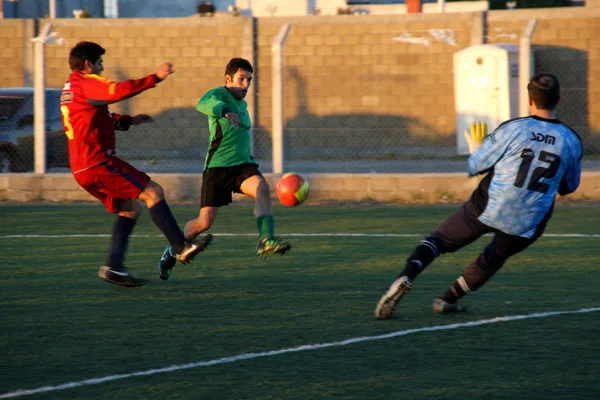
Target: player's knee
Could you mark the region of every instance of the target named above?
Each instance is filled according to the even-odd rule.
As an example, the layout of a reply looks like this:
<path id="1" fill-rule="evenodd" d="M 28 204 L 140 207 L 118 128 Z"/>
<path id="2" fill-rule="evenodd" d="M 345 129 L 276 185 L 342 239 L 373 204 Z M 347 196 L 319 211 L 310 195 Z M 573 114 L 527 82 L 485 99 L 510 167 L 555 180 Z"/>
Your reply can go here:
<path id="1" fill-rule="evenodd" d="M 140 199 L 144 201 L 147 205 L 149 209 L 150 208 L 161 201 L 165 199 L 164 191 L 162 187 L 158 184 L 152 181 L 148 185 L 144 191 L 140 196 Z"/>
<path id="2" fill-rule="evenodd" d="M 136 220 L 141 214 L 142 209 L 138 201 L 132 200 L 128 200 L 123 202 L 118 205 L 118 211 L 119 209 L 118 215 L 127 218 Z"/>
<path id="3" fill-rule="evenodd" d="M 140 215 L 141 215 L 141 211 L 135 210 L 132 210 L 128 211 L 122 211 L 118 213 L 119 216 L 134 220 L 137 220 Z"/>
<path id="4" fill-rule="evenodd" d="M 131 210 L 127 213 L 130 214 L 126 217 L 137 220 L 137 218 L 141 215 L 142 209 L 139 203 L 135 201 L 133 201 Z"/>

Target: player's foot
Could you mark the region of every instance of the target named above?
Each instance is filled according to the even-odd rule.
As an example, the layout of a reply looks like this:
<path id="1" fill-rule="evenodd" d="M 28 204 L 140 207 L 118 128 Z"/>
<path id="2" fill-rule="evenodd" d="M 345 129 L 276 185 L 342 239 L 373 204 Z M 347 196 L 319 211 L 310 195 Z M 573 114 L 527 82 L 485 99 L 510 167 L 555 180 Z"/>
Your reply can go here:
<path id="1" fill-rule="evenodd" d="M 161 257 L 161 258 L 158 264 L 159 276 L 161 280 L 168 280 L 177 261 L 176 257 L 172 256 L 170 252 L 171 247 L 167 246 Z"/>
<path id="2" fill-rule="evenodd" d="M 412 284 L 409 278 L 405 276 L 401 276 L 393 282 L 380 299 L 375 310 L 375 317 L 378 319 L 387 319 L 391 318 L 402 296 L 410 291 Z"/>
<path id="3" fill-rule="evenodd" d="M 98 272 L 98 277 L 103 280 L 107 282 L 116 284 L 121 286 L 130 287 L 135 287 L 142 286 L 145 282 L 145 280 L 133 277 L 131 274 L 124 269 L 114 269 L 110 267 L 105 265 L 100 268 Z"/>
<path id="4" fill-rule="evenodd" d="M 176 255 L 176 259 L 182 264 L 186 264 L 192 261 L 196 254 L 206 249 L 206 248 L 211 242 L 213 238 L 213 234 L 208 234 L 201 239 L 197 239 L 190 242 L 186 241 L 185 245 L 182 251 Z"/>
<path id="5" fill-rule="evenodd" d="M 433 301 L 433 309 L 434 313 L 450 313 L 465 312 L 467 309 L 457 302 L 455 303 L 449 303 L 439 298 Z"/>
<path id="6" fill-rule="evenodd" d="M 258 243 L 257 248 L 257 255 L 261 257 L 266 257 L 270 255 L 283 255 L 291 249 L 291 245 L 288 243 L 282 242 L 280 238 L 274 237 L 276 238 L 267 238 L 263 239 Z"/>

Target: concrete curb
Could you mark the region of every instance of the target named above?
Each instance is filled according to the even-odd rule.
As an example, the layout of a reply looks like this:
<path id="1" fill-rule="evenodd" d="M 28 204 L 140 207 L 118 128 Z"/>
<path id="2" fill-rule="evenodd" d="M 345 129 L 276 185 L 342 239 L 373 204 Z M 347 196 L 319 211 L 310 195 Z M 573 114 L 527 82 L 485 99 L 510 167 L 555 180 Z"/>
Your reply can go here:
<path id="1" fill-rule="evenodd" d="M 463 173 L 399 174 L 336 174 L 304 174 L 310 184 L 310 201 L 368 201 L 414 203 L 444 203 L 461 202 L 467 199 L 479 182 L 479 178 L 470 179 Z M 78 186 L 70 173 L 40 175 L 34 174 L 0 174 L 0 201 L 25 202 L 47 201 L 54 202 L 97 201 Z M 151 178 L 164 187 L 169 203 L 192 202 L 200 202 L 201 174 L 153 174 Z M 593 201 L 600 201 L 600 171 L 583 172 L 580 187 L 577 192 L 565 198 L 570 200 Z M 277 180 L 281 175 L 265 174 L 266 179 L 270 185 L 273 196 Z"/>

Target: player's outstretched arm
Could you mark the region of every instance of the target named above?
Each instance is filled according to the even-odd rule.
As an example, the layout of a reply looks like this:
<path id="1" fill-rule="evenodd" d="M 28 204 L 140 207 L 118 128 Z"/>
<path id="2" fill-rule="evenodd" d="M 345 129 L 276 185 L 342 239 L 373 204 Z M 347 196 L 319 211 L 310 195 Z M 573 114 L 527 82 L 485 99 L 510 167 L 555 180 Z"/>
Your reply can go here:
<path id="1" fill-rule="evenodd" d="M 140 79 L 131 79 L 120 82 L 116 82 L 94 74 L 86 75 L 86 79 L 82 81 L 82 89 L 90 104 L 96 107 L 104 106 L 110 104 L 132 97 L 146 90 L 154 87 L 158 83 L 174 72 L 171 63 L 163 63 L 157 70 L 155 74 L 149 75 Z"/>

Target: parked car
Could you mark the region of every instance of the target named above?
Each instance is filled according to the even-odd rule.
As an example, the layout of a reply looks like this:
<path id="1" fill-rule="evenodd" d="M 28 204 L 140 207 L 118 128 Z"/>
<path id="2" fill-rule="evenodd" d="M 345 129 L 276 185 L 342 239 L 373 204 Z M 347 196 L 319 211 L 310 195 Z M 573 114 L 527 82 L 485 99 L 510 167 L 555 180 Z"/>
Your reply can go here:
<path id="1" fill-rule="evenodd" d="M 0 88 L 0 172 L 25 172 L 34 170 L 34 90 L 31 86 L 21 88 Z M 63 130 L 60 109 L 61 89 L 45 89 L 46 135 L 46 146 L 47 168 L 60 167 L 68 167 L 68 159 L 67 140 Z"/>

